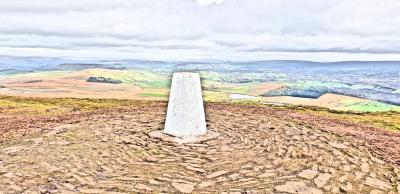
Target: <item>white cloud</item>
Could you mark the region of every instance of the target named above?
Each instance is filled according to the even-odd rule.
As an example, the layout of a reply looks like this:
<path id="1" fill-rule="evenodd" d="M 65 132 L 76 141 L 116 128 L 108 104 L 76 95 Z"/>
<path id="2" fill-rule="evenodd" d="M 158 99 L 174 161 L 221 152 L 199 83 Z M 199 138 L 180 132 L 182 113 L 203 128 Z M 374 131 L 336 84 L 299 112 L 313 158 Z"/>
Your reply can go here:
<path id="1" fill-rule="evenodd" d="M 223 0 L 199 0 L 195 1 L 198 2 L 196 3 L 202 6 L 207 6 L 211 5 L 215 3 L 216 4 L 221 4 L 225 1 Z"/>
<path id="2" fill-rule="evenodd" d="M 363 61 L 368 54 L 368 59 L 400 58 L 400 0 L 336 0 L 326 1 L 304 0 L 112 0 L 82 0 L 78 1 L 62 0 L 55 1 L 39 0 L 26 1 L 22 0 L 0 0 L 0 54 L 67 55 L 72 57 L 86 55 L 102 57 L 106 56 L 143 57 L 156 59 L 161 57 L 190 58 L 246 58 L 253 59 L 269 58 L 273 55 L 285 58 L 299 57 L 306 60 L 310 56 L 319 55 L 314 57 L 322 60 L 326 55 L 331 59 L 335 52 L 337 57 L 347 58 L 351 55 Z"/>

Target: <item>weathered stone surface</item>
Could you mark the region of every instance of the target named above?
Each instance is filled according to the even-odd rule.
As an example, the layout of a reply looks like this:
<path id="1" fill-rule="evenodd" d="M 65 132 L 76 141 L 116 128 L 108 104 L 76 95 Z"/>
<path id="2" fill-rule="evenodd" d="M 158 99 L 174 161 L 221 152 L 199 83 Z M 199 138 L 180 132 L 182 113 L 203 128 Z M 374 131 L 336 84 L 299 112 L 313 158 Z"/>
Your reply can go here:
<path id="1" fill-rule="evenodd" d="M 344 183 L 348 178 L 348 177 L 347 173 L 346 175 L 344 175 L 338 178 L 338 180 L 340 183 Z"/>
<path id="2" fill-rule="evenodd" d="M 257 177 L 261 178 L 266 178 L 275 176 L 275 173 L 271 173 L 267 172 L 267 173 L 262 174 Z"/>
<path id="3" fill-rule="evenodd" d="M 156 180 L 152 179 L 148 181 L 150 182 L 149 183 L 153 185 L 159 185 L 162 183 Z"/>
<path id="4" fill-rule="evenodd" d="M 64 183 L 62 184 L 66 189 L 70 190 L 74 190 L 76 187 L 73 185 L 69 183 Z"/>
<path id="5" fill-rule="evenodd" d="M 316 178 L 314 177 L 317 176 L 318 172 L 317 171 L 308 169 L 309 170 L 303 170 L 300 174 L 299 172 L 298 176 L 309 180 Z"/>
<path id="6" fill-rule="evenodd" d="M 205 135 L 196 136 L 190 137 L 183 137 L 183 138 L 171 136 L 167 134 L 166 134 L 159 130 L 155 130 L 157 131 L 152 131 L 148 134 L 151 138 L 160 139 L 167 142 L 174 142 L 180 144 L 184 144 L 201 143 L 218 138 L 220 135 L 220 134 L 214 131 L 209 130 Z"/>
<path id="7" fill-rule="evenodd" d="M 337 142 L 329 142 L 328 144 L 335 148 L 340 149 L 344 149 L 349 148 L 345 145 Z"/>
<path id="8" fill-rule="evenodd" d="M 103 193 L 106 191 L 99 189 L 80 189 L 79 191 L 80 193 L 91 194 L 96 194 Z"/>
<path id="9" fill-rule="evenodd" d="M 116 194 L 133 192 L 138 193 L 182 193 L 172 183 L 185 192 L 200 193 L 310 193 L 397 193 L 396 188 L 400 182 L 400 171 L 397 165 L 371 158 L 374 150 L 362 143 L 315 128 L 265 114 L 260 117 L 260 107 L 251 110 L 230 106 L 224 108 L 211 104 L 207 112 L 209 116 L 209 131 L 216 131 L 221 135 L 216 139 L 212 139 L 200 144 L 181 144 L 149 137 L 149 132 L 156 130 L 162 132 L 165 115 L 165 106 L 157 104 L 151 108 L 133 106 L 113 113 L 103 112 L 99 115 L 91 116 L 65 131 L 51 135 L 37 134 L 40 141 L 18 139 L 10 141 L 0 142 L 0 191 L 11 193 L 75 193 L 80 191 Z M 340 142 L 349 148 L 343 149 L 331 147 L 327 142 Z M 63 142 L 64 140 L 72 143 L 64 146 L 49 145 L 50 142 Z M 327 182 L 317 177 L 326 173 L 331 176 Z M 320 189 L 313 181 L 317 179 L 321 181 Z M 108 141 L 99 141 L 106 136 Z M 214 173 L 210 180 L 206 176 Z M 378 180 L 383 182 L 373 181 L 369 178 Z M 51 132 L 53 127 L 47 127 Z M 282 152 L 281 156 L 277 153 Z"/>
<path id="10" fill-rule="evenodd" d="M 2 152 L 6 154 L 12 155 L 24 149 L 24 146 L 11 146 L 13 147 L 9 147 L 2 149 Z"/>
<path id="11" fill-rule="evenodd" d="M 348 193 L 352 191 L 353 187 L 351 183 L 346 183 L 348 184 L 344 184 L 339 187 L 340 191 L 343 192 Z"/>
<path id="12" fill-rule="evenodd" d="M 219 170 L 221 171 L 217 171 L 206 176 L 206 178 L 210 179 L 218 177 L 224 175 L 228 173 L 228 171 L 224 170 Z"/>
<path id="13" fill-rule="evenodd" d="M 211 186 L 215 184 L 215 182 L 211 181 L 203 181 L 205 182 L 201 182 L 198 186 L 200 188 L 206 188 Z"/>
<path id="14" fill-rule="evenodd" d="M 323 187 L 329 180 L 332 176 L 328 173 L 322 173 L 321 175 L 320 173 L 318 177 L 314 179 L 314 181 L 318 188 L 319 187 Z"/>
<path id="15" fill-rule="evenodd" d="M 136 187 L 135 188 L 139 190 L 150 191 L 148 192 L 153 191 L 153 188 L 147 185 L 143 184 L 138 184 L 134 186 Z"/>
<path id="16" fill-rule="evenodd" d="M 392 186 L 389 184 L 385 182 L 378 179 L 373 178 L 369 177 L 367 177 L 365 181 L 365 184 L 372 187 L 378 188 L 384 190 L 388 190 L 392 189 Z"/>
<path id="17" fill-rule="evenodd" d="M 15 176 L 14 173 L 10 172 L 7 172 L 3 174 L 1 175 L 8 178 L 11 178 Z"/>
<path id="18" fill-rule="evenodd" d="M 9 187 L 10 189 L 15 191 L 20 192 L 23 190 L 20 186 L 15 184 L 11 184 Z"/>
<path id="19" fill-rule="evenodd" d="M 355 174 L 355 179 L 358 180 L 362 179 L 365 175 L 366 174 L 358 171 L 356 171 Z"/>
<path id="20" fill-rule="evenodd" d="M 186 169 L 197 172 L 204 173 L 205 172 L 204 169 L 192 167 L 193 166 L 186 166 Z"/>
<path id="21" fill-rule="evenodd" d="M 178 182 L 174 182 L 173 181 L 172 186 L 180 192 L 185 193 L 191 193 L 194 189 L 194 185 L 192 184 Z"/>
<path id="22" fill-rule="evenodd" d="M 49 145 L 54 145 L 65 146 L 71 144 L 69 141 L 62 140 L 58 140 L 58 141 L 49 142 Z"/>
<path id="23" fill-rule="evenodd" d="M 228 177 L 233 180 L 235 180 L 239 179 L 240 175 L 241 174 L 235 173 L 228 176 Z"/>
<path id="24" fill-rule="evenodd" d="M 171 178 L 163 177 L 156 177 L 155 180 L 165 182 L 170 182 L 171 180 Z"/>
<path id="25" fill-rule="evenodd" d="M 371 160 L 377 163 L 378 164 L 383 165 L 385 162 L 375 157 L 371 156 Z"/>
<path id="26" fill-rule="evenodd" d="M 364 173 L 368 173 L 369 171 L 369 167 L 368 163 L 365 162 L 361 164 L 361 171 Z"/>
<path id="27" fill-rule="evenodd" d="M 153 163 L 158 161 L 158 159 L 156 157 L 152 156 L 147 156 L 145 159 L 145 161 L 149 162 L 153 162 Z"/>
<path id="28" fill-rule="evenodd" d="M 275 190 L 279 192 L 284 192 L 294 194 L 321 194 L 324 193 L 320 190 L 310 187 L 307 186 L 306 183 L 302 182 L 296 182 L 290 181 L 282 185 L 277 186 L 276 185 Z"/>
<path id="29" fill-rule="evenodd" d="M 387 193 L 383 191 L 378 189 L 373 189 L 375 190 L 372 190 L 368 193 L 371 194 L 385 194 Z"/>

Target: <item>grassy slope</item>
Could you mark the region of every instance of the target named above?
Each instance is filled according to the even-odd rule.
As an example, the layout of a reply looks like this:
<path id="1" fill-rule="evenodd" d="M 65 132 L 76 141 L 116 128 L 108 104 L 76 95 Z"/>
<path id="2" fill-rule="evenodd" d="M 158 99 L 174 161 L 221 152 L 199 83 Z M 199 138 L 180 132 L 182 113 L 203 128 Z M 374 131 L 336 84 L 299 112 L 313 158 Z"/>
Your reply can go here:
<path id="1" fill-rule="evenodd" d="M 39 79 L 48 78 L 52 78 L 65 75 L 69 73 L 71 73 L 74 71 L 43 71 L 39 72 L 33 72 L 25 73 L 10 75 L 4 75 L 1 77 L 0 78 L 7 79 L 12 79 L 29 78 L 34 78 Z"/>
<path id="2" fill-rule="evenodd" d="M 400 113 L 400 107 L 392 105 L 374 101 L 362 102 L 354 102 L 344 101 L 343 104 L 344 107 L 340 110 L 349 111 L 368 112 L 380 112 L 399 111 Z"/>
<path id="3" fill-rule="evenodd" d="M 379 127 L 385 128 L 391 130 L 400 130 L 400 111 L 376 112 L 363 112 L 345 111 L 341 111 L 331 110 L 326 108 L 316 107 L 292 106 L 288 106 L 286 107 L 294 110 L 304 112 L 336 119 L 345 120 L 357 123 L 366 124 Z"/>
<path id="4" fill-rule="evenodd" d="M 26 98 L 16 97 L 0 96 L 0 114 L 36 115 L 53 115 L 62 114 L 63 112 L 78 111 L 76 110 L 87 111 L 131 105 L 137 103 L 143 103 L 142 101 L 120 100 L 85 99 L 55 98 Z M 400 130 L 400 112 L 396 112 L 366 113 L 358 113 L 346 111 L 334 111 L 324 108 L 293 106 L 286 106 L 284 107 L 275 107 L 278 108 L 289 108 L 295 111 L 305 112 L 322 116 L 346 120 L 358 123 L 362 123 L 385 128 L 392 130 Z M 205 99 L 210 98 L 207 96 L 212 96 L 213 98 L 226 98 L 225 94 L 218 93 L 217 94 L 206 92 L 205 95 Z M 254 102 L 251 104 L 258 104 Z"/>
<path id="5" fill-rule="evenodd" d="M 110 108 L 118 106 L 123 106 L 127 105 L 132 104 L 132 101 L 126 100 L 114 100 L 92 99 L 83 99 L 61 98 L 26 98 L 20 97 L 0 96 L 0 114 L 4 113 L 5 114 L 33 115 L 48 115 L 57 114 L 70 111 L 78 111 L 76 110 L 89 111 L 99 109 Z"/>

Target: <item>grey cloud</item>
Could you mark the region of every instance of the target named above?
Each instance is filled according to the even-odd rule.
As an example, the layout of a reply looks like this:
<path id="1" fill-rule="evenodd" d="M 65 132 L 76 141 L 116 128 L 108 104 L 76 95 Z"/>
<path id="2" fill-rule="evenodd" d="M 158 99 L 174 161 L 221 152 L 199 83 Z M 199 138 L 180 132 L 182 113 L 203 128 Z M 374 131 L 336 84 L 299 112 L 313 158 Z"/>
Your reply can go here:
<path id="1" fill-rule="evenodd" d="M 400 0 L 338 0 L 326 1 L 304 0 L 145 0 L 82 0 L 78 1 L 62 0 L 55 1 L 41 0 L 28 1 L 20 0 L 1 0 L 0 5 L 0 47 L 27 48 L 44 48 L 66 50 L 93 49 L 94 52 L 112 48 L 116 50 L 138 49 L 151 55 L 154 49 L 175 51 L 179 53 L 186 54 L 185 50 L 200 52 L 204 56 L 227 52 L 232 55 L 245 53 L 270 52 L 308 52 L 312 53 L 327 52 L 384 54 L 400 54 L 400 32 Z"/>
<path id="2" fill-rule="evenodd" d="M 378 54 L 400 54 L 400 49 L 363 49 L 357 48 L 353 49 L 341 48 L 336 48 L 320 49 L 314 48 L 294 49 L 271 49 L 259 48 L 255 48 L 253 49 L 240 49 L 237 51 L 248 52 L 285 52 L 289 53 L 298 52 L 303 52 L 316 53 L 325 52 L 346 53 L 359 53 Z"/>

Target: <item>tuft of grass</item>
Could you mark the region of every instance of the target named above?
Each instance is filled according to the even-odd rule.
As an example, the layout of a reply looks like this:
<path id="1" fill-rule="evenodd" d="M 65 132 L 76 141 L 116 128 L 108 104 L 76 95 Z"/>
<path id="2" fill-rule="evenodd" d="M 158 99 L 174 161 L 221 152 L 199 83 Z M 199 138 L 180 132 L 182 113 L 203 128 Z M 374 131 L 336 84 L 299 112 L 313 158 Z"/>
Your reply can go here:
<path id="1" fill-rule="evenodd" d="M 218 92 L 210 91 L 204 91 L 203 94 L 203 100 L 207 102 L 221 102 L 228 101 L 229 99 L 229 94 L 227 93 Z"/>
<path id="2" fill-rule="evenodd" d="M 297 111 L 306 112 L 312 114 L 340 120 L 344 120 L 349 121 L 356 123 L 363 124 L 384 128 L 391 130 L 400 130 L 400 111 L 371 112 L 346 110 L 334 110 L 326 108 L 318 107 L 294 106 L 284 106 Z"/>
<path id="3" fill-rule="evenodd" d="M 145 97 L 168 97 L 168 94 L 164 93 L 145 93 L 147 92 L 138 94 L 138 96 Z"/>

